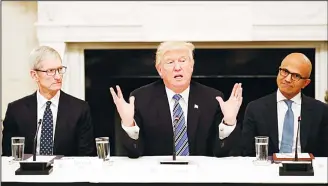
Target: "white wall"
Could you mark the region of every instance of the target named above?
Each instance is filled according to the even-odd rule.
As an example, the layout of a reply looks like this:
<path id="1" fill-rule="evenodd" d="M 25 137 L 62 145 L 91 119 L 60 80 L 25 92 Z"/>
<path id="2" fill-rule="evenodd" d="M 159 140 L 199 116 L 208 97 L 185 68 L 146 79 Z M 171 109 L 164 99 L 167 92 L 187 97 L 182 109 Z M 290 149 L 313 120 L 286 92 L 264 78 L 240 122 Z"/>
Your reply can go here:
<path id="1" fill-rule="evenodd" d="M 135 2 L 104 2 L 41 2 L 37 3 L 39 8 L 38 15 L 39 19 L 37 25 L 39 43 L 50 45 L 59 50 L 68 67 L 75 71 L 68 71 L 65 76 L 63 89 L 74 96 L 84 99 L 84 64 L 83 49 L 96 46 L 102 43 L 104 47 L 114 48 L 118 43 L 127 46 L 125 42 L 141 44 L 140 42 L 159 42 L 165 40 L 182 40 L 204 42 L 209 41 L 216 46 L 227 47 L 235 47 L 242 46 L 246 48 L 257 46 L 269 48 L 273 46 L 286 47 L 309 47 L 316 48 L 315 99 L 323 100 L 325 91 L 328 87 L 327 42 L 327 2 L 321 1 L 314 2 L 294 1 L 285 2 L 273 1 L 260 2 L 254 1 L 225 2 L 221 1 L 212 2 L 195 2 L 187 1 L 181 2 L 171 1 L 155 2 L 151 1 Z"/>
<path id="2" fill-rule="evenodd" d="M 32 49 L 38 45 L 36 34 L 36 29 L 34 24 L 37 20 L 37 2 L 26 2 L 4 1 L 2 2 L 2 62 L 1 83 L 2 89 L 1 96 L 1 114 L 3 120 L 8 103 L 31 93 L 35 88 L 35 86 L 29 75 L 28 55 Z"/>
<path id="3" fill-rule="evenodd" d="M 155 2 L 148 1 L 140 2 L 115 2 L 109 1 L 87 2 L 61 1 L 15 2 L 3 1 L 2 6 L 2 89 L 2 120 L 8 103 L 30 93 L 34 90 L 34 85 L 28 74 L 27 57 L 32 48 L 39 44 L 47 44 L 58 50 L 71 70 L 66 75 L 63 88 L 77 97 L 84 98 L 84 67 L 83 48 L 79 43 L 91 42 L 96 43 L 120 42 L 124 41 L 133 42 L 156 42 L 166 40 L 215 41 L 216 45 L 223 41 L 237 43 L 246 41 L 243 46 L 254 41 L 266 41 L 259 46 L 268 47 L 276 41 L 302 41 L 306 42 L 319 41 L 308 45 L 319 47 L 320 51 L 316 55 L 320 61 L 316 61 L 320 68 L 316 75 L 316 98 L 322 100 L 324 92 L 328 87 L 327 72 L 327 44 L 323 44 L 327 41 L 327 2 L 323 1 L 316 2 L 294 1 L 286 2 L 282 1 L 270 2 L 242 1 L 225 2 L 221 1 L 199 2 L 175 2 L 171 1 Z M 76 47 L 72 48 L 66 46 L 72 46 L 73 41 Z"/>
<path id="4" fill-rule="evenodd" d="M 300 40 L 305 41 L 318 41 L 327 40 L 327 2 L 323 1 L 318 1 L 304 2 L 306 1 L 278 2 L 235 1 L 229 2 L 220 1 L 200 2 L 193 2 L 189 1 L 179 2 L 172 1 L 156 2 L 149 1 L 139 2 L 112 2 L 108 1 L 96 2 L 40 2 L 37 3 L 39 7 L 38 18 L 39 31 L 38 36 L 41 42 L 58 41 L 73 42 L 86 41 L 90 42 L 119 41 L 152 41 L 175 40 L 202 41 L 292 41 Z"/>

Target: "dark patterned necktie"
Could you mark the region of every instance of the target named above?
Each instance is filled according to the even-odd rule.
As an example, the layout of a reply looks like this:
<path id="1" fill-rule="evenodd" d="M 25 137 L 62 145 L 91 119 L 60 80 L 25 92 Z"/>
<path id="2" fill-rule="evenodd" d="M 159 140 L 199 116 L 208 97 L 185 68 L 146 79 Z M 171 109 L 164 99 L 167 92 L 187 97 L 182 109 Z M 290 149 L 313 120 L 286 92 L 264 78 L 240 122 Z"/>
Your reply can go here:
<path id="1" fill-rule="evenodd" d="M 173 123 L 174 127 L 175 143 L 176 155 L 181 156 L 188 156 L 189 154 L 188 138 L 187 133 L 187 129 L 185 121 L 185 117 L 181 105 L 180 107 L 179 101 L 182 97 L 181 95 L 177 94 L 173 96 L 174 101 L 175 100 L 173 112 Z"/>
<path id="2" fill-rule="evenodd" d="M 46 106 L 46 108 L 43 117 L 42 127 L 41 131 L 40 148 L 40 155 L 52 155 L 53 153 L 53 115 L 51 109 L 50 110 L 51 101 L 47 101 Z"/>

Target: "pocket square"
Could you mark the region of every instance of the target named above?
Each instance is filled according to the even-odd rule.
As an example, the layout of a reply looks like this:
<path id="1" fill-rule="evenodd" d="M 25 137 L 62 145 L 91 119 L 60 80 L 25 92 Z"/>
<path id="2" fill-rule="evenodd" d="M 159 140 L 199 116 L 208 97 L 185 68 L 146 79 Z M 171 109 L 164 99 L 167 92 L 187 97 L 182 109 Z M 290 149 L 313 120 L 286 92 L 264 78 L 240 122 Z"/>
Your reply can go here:
<path id="1" fill-rule="evenodd" d="M 198 105 L 196 104 L 195 103 L 194 108 L 198 109 Z"/>

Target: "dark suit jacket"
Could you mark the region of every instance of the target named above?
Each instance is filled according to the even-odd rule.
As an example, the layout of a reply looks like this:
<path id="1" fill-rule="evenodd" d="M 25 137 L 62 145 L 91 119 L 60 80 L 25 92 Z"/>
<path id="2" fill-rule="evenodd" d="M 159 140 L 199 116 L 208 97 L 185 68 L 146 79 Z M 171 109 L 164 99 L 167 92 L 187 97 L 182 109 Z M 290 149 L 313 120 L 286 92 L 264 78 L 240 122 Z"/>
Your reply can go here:
<path id="1" fill-rule="evenodd" d="M 173 151 L 173 128 L 169 105 L 163 81 L 160 80 L 137 89 L 131 93 L 135 98 L 135 121 L 140 128 L 138 141 L 130 138 L 121 126 L 120 129 L 123 145 L 129 157 L 134 158 L 141 156 L 164 155 L 172 155 Z M 190 155 L 217 156 L 228 156 L 233 154 L 233 148 L 238 142 L 236 138 L 241 134 L 238 125 L 230 136 L 222 140 L 219 139 L 219 134 L 218 127 L 223 117 L 219 104 L 215 97 L 219 96 L 223 97 L 223 94 L 219 91 L 195 82 L 191 82 L 188 104 L 187 132 L 189 143 L 189 151 Z M 194 108 L 196 103 L 199 108 Z"/>
<path id="2" fill-rule="evenodd" d="M 54 155 L 77 156 L 90 156 L 96 155 L 95 146 L 95 141 L 93 133 L 93 127 L 88 104 L 84 101 L 80 100 L 61 91 L 59 101 L 56 126 L 55 131 L 54 146 L 53 151 Z M 3 124 L 4 124 L 3 137 L 3 155 L 7 156 L 11 156 L 11 137 L 16 136 L 25 137 L 25 154 L 32 154 L 33 150 L 33 142 L 37 126 L 37 98 L 36 93 L 25 97 L 8 104 L 7 112 Z"/>
<path id="3" fill-rule="evenodd" d="M 255 143 L 254 136 L 269 136 L 269 150 L 268 148 L 269 155 L 279 152 L 279 146 L 277 112 L 277 93 L 274 93 L 251 102 L 247 105 L 244 118 L 241 142 L 242 153 L 246 156 L 255 156 Z M 311 153 L 315 156 L 321 156 L 328 157 L 328 105 L 302 94 L 301 116 L 300 129 L 300 133 L 301 151 Z"/>

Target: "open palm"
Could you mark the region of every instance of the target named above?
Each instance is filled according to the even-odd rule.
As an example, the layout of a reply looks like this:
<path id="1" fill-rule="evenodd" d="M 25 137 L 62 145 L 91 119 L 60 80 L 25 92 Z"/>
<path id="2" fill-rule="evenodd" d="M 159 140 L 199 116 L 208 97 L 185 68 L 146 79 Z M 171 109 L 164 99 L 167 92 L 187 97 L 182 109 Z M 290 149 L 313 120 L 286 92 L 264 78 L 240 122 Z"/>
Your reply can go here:
<path id="1" fill-rule="evenodd" d="M 236 83 L 233 88 L 232 92 L 229 99 L 228 100 L 224 102 L 222 98 L 218 96 L 219 97 L 216 97 L 220 105 L 222 112 L 224 116 L 224 121 L 228 124 L 234 125 L 242 102 L 243 97 L 242 96 L 242 90 L 241 83 Z"/>
<path id="2" fill-rule="evenodd" d="M 117 91 L 117 95 L 115 92 L 113 88 L 111 86 L 110 90 L 113 100 L 116 106 L 118 112 L 122 120 L 123 125 L 128 126 L 133 126 L 134 124 L 134 101 L 135 99 L 132 95 L 129 99 L 129 102 L 131 103 L 127 103 L 124 99 L 122 92 L 119 86 L 116 86 Z"/>

